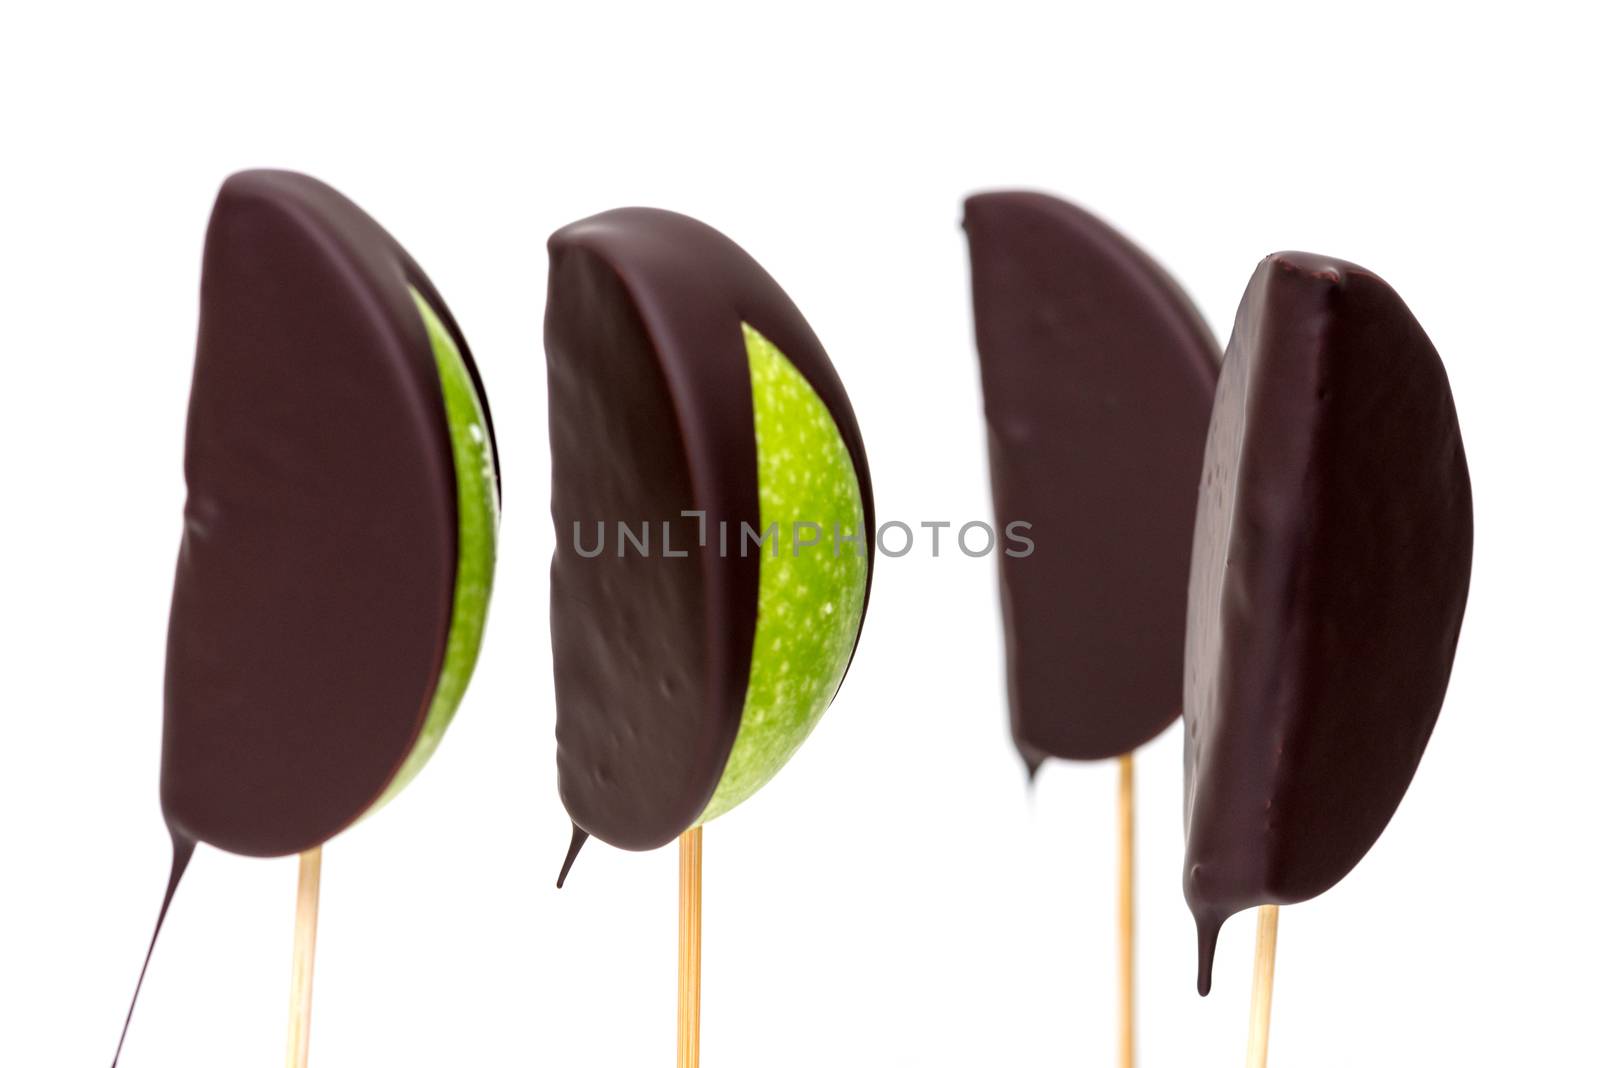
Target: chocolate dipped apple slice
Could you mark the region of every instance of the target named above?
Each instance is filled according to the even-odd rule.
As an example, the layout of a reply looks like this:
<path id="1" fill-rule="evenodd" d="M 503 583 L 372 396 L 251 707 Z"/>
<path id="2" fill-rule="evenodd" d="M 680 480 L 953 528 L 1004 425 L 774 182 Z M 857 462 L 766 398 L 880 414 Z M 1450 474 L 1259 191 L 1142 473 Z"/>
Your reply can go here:
<path id="1" fill-rule="evenodd" d="M 1033 550 L 1003 553 L 999 563 L 1012 737 L 1032 776 L 1048 756 L 1076 761 L 1119 757 L 1121 1064 L 1133 1063 L 1132 993 L 1132 752 L 1178 718 L 1182 703 L 1183 634 L 1194 511 L 1209 412 L 1220 360 L 1216 341 L 1188 298 L 1162 267 L 1107 224 L 1072 204 L 1035 192 L 991 192 L 970 197 L 964 206 L 997 528 L 1026 530 Z"/>
<path id="2" fill-rule="evenodd" d="M 704 224 L 672 212 L 635 208 L 607 212 L 564 228 L 552 236 L 546 326 L 556 548 L 550 577 L 560 791 L 575 831 L 561 879 L 588 835 L 629 850 L 650 850 L 683 836 L 685 927 L 697 961 L 699 826 L 747 799 L 785 764 L 829 705 L 850 663 L 864 613 L 873 559 L 873 504 L 864 447 L 843 386 L 816 337 L 778 284 L 734 242 Z M 680 1054 L 693 1061 L 695 995 L 680 1022 Z"/>
<path id="3" fill-rule="evenodd" d="M 1389 822 L 1415 772 L 1445 696 L 1468 592 L 1473 532 L 1470 482 L 1450 386 L 1439 355 L 1403 301 L 1383 280 L 1360 266 L 1321 256 L 1289 251 L 1269 256 L 1256 270 L 1239 307 L 1211 417 L 1190 581 L 1185 677 L 1187 850 L 1183 886 L 1200 934 L 1200 993 L 1208 992 L 1217 931 L 1232 913 L 1260 904 L 1267 946 L 1275 936 L 1277 906 L 1314 898 L 1355 867 Z"/>
<path id="4" fill-rule="evenodd" d="M 197 842 L 250 856 L 302 855 L 298 952 L 311 948 L 321 844 L 394 797 L 431 756 L 456 710 L 477 658 L 492 583 L 499 508 L 492 423 L 470 351 L 440 296 L 413 260 L 376 222 L 332 188 L 302 174 L 254 170 L 229 177 L 218 196 L 206 238 L 198 342 L 184 455 L 188 495 L 169 628 L 160 798 L 175 848 L 162 919 Z M 305 1060 L 305 1019 L 291 1019 L 291 1064 Z M 310 955 L 295 963 L 308 998 Z"/>

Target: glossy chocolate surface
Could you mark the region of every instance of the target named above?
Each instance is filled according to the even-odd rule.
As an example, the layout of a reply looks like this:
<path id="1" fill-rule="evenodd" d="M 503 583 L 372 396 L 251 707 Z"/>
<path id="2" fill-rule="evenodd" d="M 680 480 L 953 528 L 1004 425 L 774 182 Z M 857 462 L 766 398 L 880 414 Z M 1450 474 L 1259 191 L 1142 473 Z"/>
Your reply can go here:
<path id="1" fill-rule="evenodd" d="M 1193 518 L 1207 423 L 1220 357 L 1214 338 L 1188 299 L 1161 267 L 1104 223 L 1071 204 L 1038 193 L 1002 192 L 971 197 L 965 211 L 997 530 L 1017 521 L 1030 522 L 1034 552 L 1025 558 L 999 554 L 1012 734 L 1031 772 L 1047 757 L 1094 760 L 1130 752 L 1169 725 L 1181 711 L 1183 636 Z"/>
<path id="2" fill-rule="evenodd" d="M 1279 253 L 1260 264 L 1239 307 L 1211 419 L 1194 545 L 1185 672 L 1187 854 L 1184 887 L 1200 931 L 1200 992 L 1207 992 L 1217 931 L 1227 916 L 1254 905 L 1301 902 L 1330 888 L 1356 865 L 1386 826 L 1414 775 L 1445 695 L 1468 590 L 1473 532 L 1469 478 L 1451 392 L 1439 355 L 1400 297 L 1373 273 L 1352 264 L 1304 253 Z"/>
<path id="3" fill-rule="evenodd" d="M 257 170 L 228 178 L 217 200 L 206 240 L 199 335 L 184 456 L 188 495 L 169 629 L 161 792 L 165 815 L 177 834 L 249 856 L 289 855 L 318 845 L 358 818 L 382 792 L 418 736 L 433 691 L 450 624 L 457 549 L 456 480 L 437 368 L 408 284 L 431 301 L 467 358 L 467 348 L 427 278 L 379 225 L 333 189 L 304 175 Z"/>
<path id="4" fill-rule="evenodd" d="M 548 361 L 553 513 L 557 543 L 550 576 L 560 792 L 577 829 L 574 852 L 586 833 L 625 849 L 644 850 L 666 844 L 695 822 L 713 795 L 737 735 L 747 686 L 756 618 L 759 559 L 739 552 L 741 523 L 760 530 L 753 405 L 742 323 L 748 323 L 780 349 L 829 408 L 856 468 L 869 530 L 875 522 L 862 439 L 842 385 L 817 339 L 789 298 L 753 259 L 724 235 L 684 215 L 629 207 L 566 226 L 551 237 L 545 340 Z M 649 530 L 649 556 L 629 545 L 620 553 L 616 523 Z M 592 550 L 603 526 L 604 550 L 588 559 L 576 547 Z M 722 523 L 728 531 L 728 552 L 720 551 Z"/>

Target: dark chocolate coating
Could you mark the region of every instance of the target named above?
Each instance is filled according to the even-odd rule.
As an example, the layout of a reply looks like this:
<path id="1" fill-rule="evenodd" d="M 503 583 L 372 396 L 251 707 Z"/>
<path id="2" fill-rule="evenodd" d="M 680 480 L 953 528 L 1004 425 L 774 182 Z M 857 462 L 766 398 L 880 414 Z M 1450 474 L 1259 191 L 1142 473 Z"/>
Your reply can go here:
<path id="1" fill-rule="evenodd" d="M 408 285 L 422 293 L 451 331 L 470 369 L 470 353 L 436 291 L 391 236 L 350 201 L 317 180 L 287 172 L 251 171 L 229 177 L 219 194 L 206 239 L 199 334 L 186 439 L 187 504 L 169 627 L 161 790 L 164 812 L 176 834 L 250 856 L 293 854 L 318 845 L 357 819 L 379 797 L 413 746 L 433 695 L 452 615 L 458 524 L 453 460 L 437 365 Z"/>
<path id="2" fill-rule="evenodd" d="M 1031 772 L 1048 756 L 1086 761 L 1133 751 L 1169 725 L 1181 711 L 1183 634 L 1193 520 L 1206 428 L 1220 357 L 1214 338 L 1187 297 L 1156 263 L 1107 225 L 1071 204 L 1040 194 L 1002 191 L 970 197 L 965 212 L 997 529 L 1018 521 L 1031 523 L 1032 555 L 999 557 L 1013 739 Z"/>
<path id="3" fill-rule="evenodd" d="M 818 340 L 783 290 L 747 253 L 714 229 L 685 216 L 661 210 L 628 207 L 570 225 L 552 235 L 545 340 L 548 361 L 553 515 L 557 536 L 551 574 L 551 622 L 557 705 L 558 770 L 562 799 L 577 828 L 618 847 L 644 851 L 669 842 L 695 822 L 714 794 L 740 726 L 756 623 L 759 558 L 738 552 L 741 523 L 759 531 L 754 415 L 743 322 L 767 337 L 809 382 L 831 413 L 856 468 L 868 530 L 875 529 L 870 481 L 860 434 L 844 389 Z M 651 554 L 617 552 L 616 522 L 649 523 Z M 574 549 L 574 524 L 591 550 L 603 522 L 608 533 L 604 554 L 584 559 Z M 662 554 L 662 524 L 669 526 L 671 550 L 688 555 L 669 559 Z M 729 552 L 719 551 L 720 523 L 727 523 Z M 701 520 L 684 512 L 703 510 L 707 545 L 700 546 Z"/>
<path id="4" fill-rule="evenodd" d="M 1187 851 L 1184 886 L 1200 935 L 1200 991 L 1207 992 L 1217 932 L 1225 918 L 1250 906 L 1300 902 L 1325 891 L 1352 869 L 1383 831 L 1413 777 L 1445 695 L 1468 591 L 1472 545 L 1471 491 L 1459 427 L 1445 370 L 1432 344 L 1396 292 L 1364 267 L 1293 251 L 1269 257 L 1257 268 L 1238 310 L 1211 419 L 1194 544 L 1185 675 Z"/>
<path id="5" fill-rule="evenodd" d="M 283 171 L 248 171 L 227 178 L 213 208 L 204 253 L 199 334 L 184 456 L 188 495 L 168 633 L 161 797 L 174 848 L 171 873 L 134 998 L 135 1004 L 160 930 L 198 841 L 254 857 L 293 854 L 317 846 L 361 816 L 381 796 L 420 734 L 437 683 L 452 617 L 459 523 L 453 453 L 436 358 L 409 287 L 420 293 L 453 338 L 476 388 L 498 469 L 488 405 L 470 349 L 438 291 L 395 240 L 352 202 L 314 178 Z"/>

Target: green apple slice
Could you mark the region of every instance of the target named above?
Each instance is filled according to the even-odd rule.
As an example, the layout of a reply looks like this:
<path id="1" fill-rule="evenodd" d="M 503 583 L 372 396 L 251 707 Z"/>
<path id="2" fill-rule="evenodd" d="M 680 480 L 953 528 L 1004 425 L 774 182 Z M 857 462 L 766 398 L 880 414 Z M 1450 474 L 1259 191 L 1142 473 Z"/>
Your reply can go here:
<path id="1" fill-rule="evenodd" d="M 778 531 L 761 549 L 756 626 L 747 690 L 735 743 L 714 795 L 698 821 L 702 824 L 732 809 L 770 780 L 806 739 L 834 697 L 850 661 L 864 609 L 868 575 L 863 501 L 853 461 L 828 407 L 783 353 L 748 324 L 743 325 L 753 397 L 761 531 Z"/>
<path id="2" fill-rule="evenodd" d="M 457 487 L 458 553 L 452 611 L 445 654 L 437 683 L 420 733 L 396 775 L 369 813 L 379 809 L 409 784 L 434 753 L 455 714 L 477 661 L 492 589 L 499 517 L 493 454 L 484 409 L 475 384 L 452 336 L 422 295 L 412 288 L 411 292 L 423 320 L 438 369 L 450 436 Z"/>

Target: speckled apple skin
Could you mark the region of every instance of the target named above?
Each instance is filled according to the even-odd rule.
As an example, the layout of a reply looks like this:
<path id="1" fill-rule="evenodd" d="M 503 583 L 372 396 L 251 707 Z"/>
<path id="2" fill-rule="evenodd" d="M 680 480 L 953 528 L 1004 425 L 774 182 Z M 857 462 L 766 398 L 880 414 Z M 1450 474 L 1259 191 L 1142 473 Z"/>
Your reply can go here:
<path id="1" fill-rule="evenodd" d="M 850 660 L 863 614 L 867 584 L 866 533 L 861 492 L 853 464 L 837 425 L 815 390 L 779 350 L 748 324 L 743 324 L 754 408 L 761 531 L 777 530 L 761 547 L 756 629 L 749 681 L 738 733 L 720 782 L 699 822 L 705 822 L 737 806 L 773 778 L 810 734 L 838 689 Z"/>
<path id="2" fill-rule="evenodd" d="M 491 594 L 496 560 L 499 513 L 494 458 L 485 413 L 472 378 L 450 333 L 423 297 L 413 288 L 411 292 L 427 331 L 438 368 L 448 423 L 456 478 L 459 528 L 457 565 L 452 612 L 445 654 L 438 681 L 419 735 L 398 772 L 368 814 L 380 808 L 407 786 L 437 749 L 458 708 L 477 662 Z"/>

